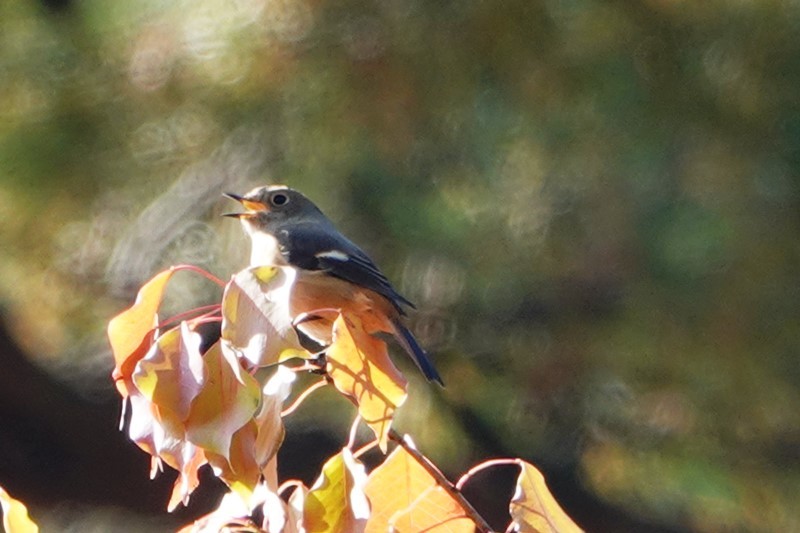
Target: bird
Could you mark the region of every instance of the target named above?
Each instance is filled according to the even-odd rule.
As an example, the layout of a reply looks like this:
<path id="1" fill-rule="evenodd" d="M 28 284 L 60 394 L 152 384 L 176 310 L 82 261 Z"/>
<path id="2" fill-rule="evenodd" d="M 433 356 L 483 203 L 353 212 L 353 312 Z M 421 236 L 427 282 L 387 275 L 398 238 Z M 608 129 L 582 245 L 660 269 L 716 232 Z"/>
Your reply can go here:
<path id="1" fill-rule="evenodd" d="M 314 311 L 336 309 L 357 316 L 366 332 L 371 334 L 388 333 L 392 335 L 429 381 L 444 385 L 441 377 L 428 356 L 404 322 L 407 308 L 415 308 L 414 304 L 400 294 L 369 256 L 357 245 L 339 232 L 332 221 L 308 198 L 298 191 L 283 185 L 259 186 L 245 194 L 223 193 L 227 197 L 238 202 L 245 208 L 245 212 L 224 214 L 239 219 L 251 242 L 250 266 L 268 265 L 294 268 L 297 274 L 290 299 L 290 310 L 294 317 L 306 316 L 299 329 L 320 344 L 330 344 L 333 323 L 321 313 L 317 316 Z"/>

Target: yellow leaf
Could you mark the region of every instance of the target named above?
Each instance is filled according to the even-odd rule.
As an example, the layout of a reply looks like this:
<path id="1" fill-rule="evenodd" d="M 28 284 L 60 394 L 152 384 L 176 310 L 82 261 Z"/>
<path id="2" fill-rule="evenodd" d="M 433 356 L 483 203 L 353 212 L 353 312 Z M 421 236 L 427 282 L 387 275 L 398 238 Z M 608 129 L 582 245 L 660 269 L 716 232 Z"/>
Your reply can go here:
<path id="1" fill-rule="evenodd" d="M 3 524 L 4 528 L 7 533 L 38 533 L 39 529 L 37 525 L 29 518 L 26 506 L 21 502 L 13 498 L 0 486 L 0 506 L 3 512 Z"/>
<path id="2" fill-rule="evenodd" d="M 263 266 L 245 269 L 236 274 L 226 287 L 222 299 L 222 311 L 223 317 L 221 334 L 223 350 L 232 352 L 238 357 L 246 360 L 256 366 L 266 366 L 293 357 L 305 357 L 309 354 L 302 348 L 292 324 L 293 319 L 288 308 L 289 295 L 295 274 L 292 268 Z"/>
<path id="3" fill-rule="evenodd" d="M 182 322 L 179 328 L 173 328 L 159 337 L 145 356 L 138 363 L 132 377 L 133 382 L 138 390 L 158 407 L 162 414 L 167 410 L 179 421 L 186 420 L 192 402 L 204 386 L 205 377 L 204 360 L 200 352 L 201 336 L 197 333 L 190 330 L 187 322 Z"/>
<path id="4" fill-rule="evenodd" d="M 381 340 L 369 334 L 362 328 L 360 320 L 355 316 L 340 314 L 334 323 L 333 332 L 333 342 L 327 351 L 327 371 L 335 386 L 339 391 L 353 398 L 358 406 L 359 413 L 365 422 L 373 431 L 378 439 L 381 448 L 385 453 L 388 440 L 388 435 L 395 411 L 406 399 L 407 381 L 397 369 L 389 358 L 386 344 Z"/>
<path id="5" fill-rule="evenodd" d="M 365 490 L 371 504 L 372 512 L 366 528 L 366 533 L 380 533 L 390 530 L 400 533 L 412 533 L 420 531 L 430 531 L 460 533 L 474 532 L 474 523 L 469 519 L 460 504 L 442 489 L 428 471 L 422 466 L 403 447 L 398 447 L 389 455 L 385 461 L 370 474 Z"/>
<path id="6" fill-rule="evenodd" d="M 254 450 L 257 428 L 255 421 L 251 420 L 232 435 L 227 456 L 207 452 L 206 456 L 216 475 L 222 479 L 243 501 L 250 502 L 254 491 L 257 487 L 262 470 L 256 461 L 254 455 Z"/>
<path id="7" fill-rule="evenodd" d="M 165 288 L 174 271 L 170 269 L 159 273 L 141 287 L 137 295 L 134 305 L 114 317 L 108 324 L 107 333 L 116 365 L 112 375 L 120 393 L 124 397 L 128 396 L 129 379 L 137 362 L 144 356 L 153 340 L 153 329 L 157 324 L 157 312 L 163 297 Z"/>
<path id="8" fill-rule="evenodd" d="M 321 475 L 306 496 L 304 510 L 304 525 L 308 533 L 347 533 L 363 531 L 369 516 L 369 505 L 364 489 L 367 477 L 363 466 L 354 459 L 350 450 L 345 447 L 340 453 L 330 458 L 323 467 Z"/>
<path id="9" fill-rule="evenodd" d="M 582 531 L 559 506 L 547 487 L 543 475 L 532 465 L 526 462 L 521 461 L 521 471 L 517 483 L 515 493 L 510 504 L 510 512 L 515 530 L 524 533 L 578 533 Z"/>
<path id="10" fill-rule="evenodd" d="M 204 364 L 206 379 L 201 389 L 192 402 L 186 422 L 186 439 L 208 452 L 230 459 L 229 452 L 233 435 L 253 419 L 261 399 L 261 392 L 257 381 L 248 373 L 231 367 L 232 363 L 238 365 L 237 361 L 230 363 L 223 355 L 219 343 L 215 343 L 202 358 Z M 242 381 L 238 380 L 237 375 L 241 375 Z"/>

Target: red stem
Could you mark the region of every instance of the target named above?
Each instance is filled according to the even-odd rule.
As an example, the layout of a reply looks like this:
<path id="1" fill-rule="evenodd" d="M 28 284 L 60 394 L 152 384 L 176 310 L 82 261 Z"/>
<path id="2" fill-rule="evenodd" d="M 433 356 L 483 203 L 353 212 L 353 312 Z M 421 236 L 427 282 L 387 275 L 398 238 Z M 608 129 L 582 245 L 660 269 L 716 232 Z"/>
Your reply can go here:
<path id="1" fill-rule="evenodd" d="M 212 274 L 205 270 L 196 266 L 187 264 L 181 264 L 170 267 L 171 270 L 176 271 L 187 270 L 192 271 L 201 275 L 220 286 L 220 287 L 224 287 L 226 283 Z"/>
<path id="2" fill-rule="evenodd" d="M 209 304 L 211 305 L 202 306 L 177 314 L 160 322 L 157 326 L 158 329 L 162 329 L 166 325 L 174 322 L 178 322 L 196 313 L 201 312 L 203 313 L 194 318 L 201 318 L 211 314 L 221 309 L 221 304 Z"/>
<path id="3" fill-rule="evenodd" d="M 461 477 L 455 485 L 455 488 L 460 491 L 466 483 L 466 482 L 470 480 L 472 476 L 478 472 L 490 467 L 501 465 L 516 465 L 521 467 L 523 465 L 519 459 L 503 458 L 499 459 L 494 459 L 485 461 L 473 467 Z"/>

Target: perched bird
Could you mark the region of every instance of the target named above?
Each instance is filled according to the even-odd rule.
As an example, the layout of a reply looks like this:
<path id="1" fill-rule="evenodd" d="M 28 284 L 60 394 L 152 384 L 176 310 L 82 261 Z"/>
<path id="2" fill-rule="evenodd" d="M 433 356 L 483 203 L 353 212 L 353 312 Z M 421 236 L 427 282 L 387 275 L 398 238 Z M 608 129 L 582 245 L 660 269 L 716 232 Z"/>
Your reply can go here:
<path id="1" fill-rule="evenodd" d="M 428 379 L 443 384 L 442 379 L 425 352 L 403 322 L 404 306 L 414 308 L 413 304 L 397 292 L 386 277 L 364 251 L 338 231 L 333 224 L 313 202 L 299 192 L 285 186 L 276 185 L 259 187 L 242 196 L 228 192 L 226 196 L 241 203 L 247 211 L 226 215 L 239 219 L 251 240 L 251 266 L 269 265 L 294 267 L 298 274 L 292 289 L 290 308 L 293 316 L 312 315 L 310 320 L 302 321 L 301 330 L 316 341 L 326 344 L 330 342 L 332 322 L 322 314 L 313 317 L 315 310 L 338 309 L 357 316 L 368 334 L 383 332 L 392 334 Z"/>

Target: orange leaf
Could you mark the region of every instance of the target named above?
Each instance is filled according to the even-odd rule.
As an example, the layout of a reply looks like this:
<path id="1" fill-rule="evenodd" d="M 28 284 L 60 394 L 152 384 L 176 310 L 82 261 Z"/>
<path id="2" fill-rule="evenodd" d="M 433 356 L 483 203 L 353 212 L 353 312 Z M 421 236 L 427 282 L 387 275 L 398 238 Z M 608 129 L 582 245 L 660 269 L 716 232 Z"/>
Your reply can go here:
<path id="1" fill-rule="evenodd" d="M 275 373 L 264 387 L 261 397 L 261 406 L 257 414 L 249 418 L 244 426 L 233 434 L 230 443 L 230 449 L 228 455 L 222 455 L 217 451 L 208 453 L 207 457 L 216 474 L 226 482 L 243 500 L 252 504 L 253 493 L 262 474 L 267 481 L 267 486 L 272 490 L 277 489 L 277 474 L 275 457 L 284 435 L 284 426 L 280 415 L 283 402 L 290 392 L 290 387 L 295 378 L 295 373 L 286 368 L 279 366 Z M 244 373 L 248 379 L 253 379 L 249 374 Z"/>
<path id="2" fill-rule="evenodd" d="M 173 490 L 167 509 L 171 511 L 180 503 L 188 503 L 189 497 L 199 484 L 198 469 L 207 461 L 202 449 L 185 440 L 185 432 L 183 424 L 172 415 L 169 410 L 165 410 L 165 415 L 161 414 L 157 405 L 149 401 L 145 396 L 135 392 L 130 397 L 132 411 L 130 426 L 130 436 L 141 448 L 150 453 L 153 459 L 153 469 L 150 477 L 154 477 L 161 468 L 162 461 L 178 471 L 179 475 L 174 484 Z"/>
<path id="3" fill-rule="evenodd" d="M 203 533 L 229 531 L 228 526 L 234 525 L 251 513 L 238 495 L 232 492 L 228 492 L 222 498 L 217 508 L 213 511 L 199 518 L 192 523 L 180 529 L 177 533 Z"/>
<path id="4" fill-rule="evenodd" d="M 203 516 L 192 524 L 180 529 L 178 533 L 204 533 L 226 531 L 251 531 L 247 528 L 242 528 L 241 522 L 253 514 L 253 510 L 260 506 L 263 511 L 262 529 L 257 531 L 288 533 L 297 533 L 302 530 L 297 527 L 297 521 L 292 509 L 277 495 L 277 485 L 271 485 L 269 481 L 261 481 L 256 487 L 249 502 L 245 501 L 240 495 L 233 491 L 225 494 L 221 500 L 219 506 L 212 512 Z M 268 469 L 277 475 L 277 464 L 273 461 Z M 272 477 L 270 472 L 266 477 Z"/>
<path id="5" fill-rule="evenodd" d="M 187 322 L 182 322 L 178 328 L 170 329 L 158 338 L 146 355 L 139 361 L 132 376 L 133 383 L 140 392 L 157 406 L 162 416 L 168 411 L 178 421 L 184 421 L 188 416 L 191 403 L 204 387 L 205 376 L 204 359 L 200 353 L 201 335 L 190 330 Z"/>
<path id="6" fill-rule="evenodd" d="M 532 465 L 521 460 L 521 471 L 517 483 L 515 493 L 510 504 L 510 513 L 512 517 L 512 525 L 515 531 L 526 533 L 578 533 L 582 531 L 559 506 L 547 487 L 543 475 Z"/>
<path id="7" fill-rule="evenodd" d="M 206 458 L 202 450 L 187 442 L 183 442 L 181 448 L 181 456 L 178 468 L 179 475 L 174 484 L 172 493 L 167 508 L 169 512 L 173 511 L 179 503 L 188 504 L 190 495 L 199 485 L 198 469 L 206 463 Z"/>
<path id="8" fill-rule="evenodd" d="M 372 514 L 367 524 L 366 533 L 377 533 L 389 530 L 405 533 L 412 533 L 420 531 L 430 531 L 460 533 L 474 532 L 474 524 L 467 516 L 460 504 L 442 489 L 428 471 L 422 466 L 403 447 L 397 447 L 385 461 L 370 474 L 365 490 L 372 507 Z"/>
<path id="9" fill-rule="evenodd" d="M 154 339 L 153 329 L 158 324 L 157 312 L 163 297 L 165 288 L 174 271 L 170 269 L 159 273 L 141 287 L 137 295 L 134 305 L 114 317 L 108 324 L 107 332 L 116 364 L 112 375 L 122 396 L 127 397 L 129 393 L 130 377 L 137 362 L 145 355 Z"/>
<path id="10" fill-rule="evenodd" d="M 251 420 L 232 435 L 227 455 L 223 455 L 207 452 L 206 456 L 216 475 L 222 479 L 243 501 L 250 502 L 262 472 L 261 468 L 256 461 L 254 455 L 255 440 L 257 435 L 257 427 L 255 421 Z"/>
<path id="11" fill-rule="evenodd" d="M 291 392 L 291 386 L 296 378 L 296 374 L 284 366 L 278 366 L 274 374 L 267 382 L 263 388 L 262 395 L 261 407 L 255 418 L 258 429 L 254 452 L 257 463 L 263 467 L 272 459 L 277 452 L 283 440 L 285 431 L 281 414 L 283 403 Z"/>
<path id="12" fill-rule="evenodd" d="M 231 366 L 238 365 L 238 361 L 231 362 L 223 356 L 220 343 L 215 343 L 202 358 L 207 378 L 202 388 L 193 400 L 186 422 L 186 439 L 208 452 L 228 458 L 233 435 L 251 421 L 259 405 L 261 394 L 257 381 L 249 374 Z"/>
<path id="13" fill-rule="evenodd" d="M 0 486 L 0 506 L 3 512 L 3 525 L 6 532 L 11 533 L 38 533 L 39 527 L 29 517 L 26 506 L 21 502 L 13 498 Z"/>
<path id="14" fill-rule="evenodd" d="M 302 347 L 292 324 L 293 319 L 288 308 L 289 295 L 295 274 L 293 269 L 279 267 L 264 266 L 245 269 L 236 274 L 225 288 L 222 300 L 222 349 L 231 352 L 257 366 L 266 366 L 293 357 L 303 357 L 308 354 Z"/>
<path id="15" fill-rule="evenodd" d="M 130 380 L 129 399 L 132 411 L 129 427 L 130 438 L 151 455 L 158 464 L 161 460 L 179 472 L 168 507 L 171 512 L 180 502 L 187 503 L 190 495 L 199 484 L 198 470 L 206 461 L 202 450 L 185 440 L 184 420 L 188 415 L 191 403 L 201 390 L 205 380 L 204 362 L 199 350 L 201 336 L 191 331 L 184 321 L 178 328 L 174 328 L 161 335 L 137 364 Z"/>
<path id="16" fill-rule="evenodd" d="M 407 382 L 390 360 L 385 342 L 369 334 L 362 328 L 360 320 L 355 316 L 340 314 L 333 325 L 333 342 L 327 351 L 327 371 L 335 386 L 339 391 L 354 399 L 358 406 L 359 413 L 378 438 L 381 449 L 385 452 L 388 440 L 388 435 L 395 410 L 406 400 Z"/>
<path id="17" fill-rule="evenodd" d="M 363 465 L 355 460 L 349 448 L 344 448 L 340 453 L 330 458 L 323 467 L 321 475 L 306 496 L 304 508 L 304 524 L 306 531 L 310 533 L 320 532 L 330 533 L 362 531 L 370 514 L 369 503 L 363 491 L 367 478 Z"/>

